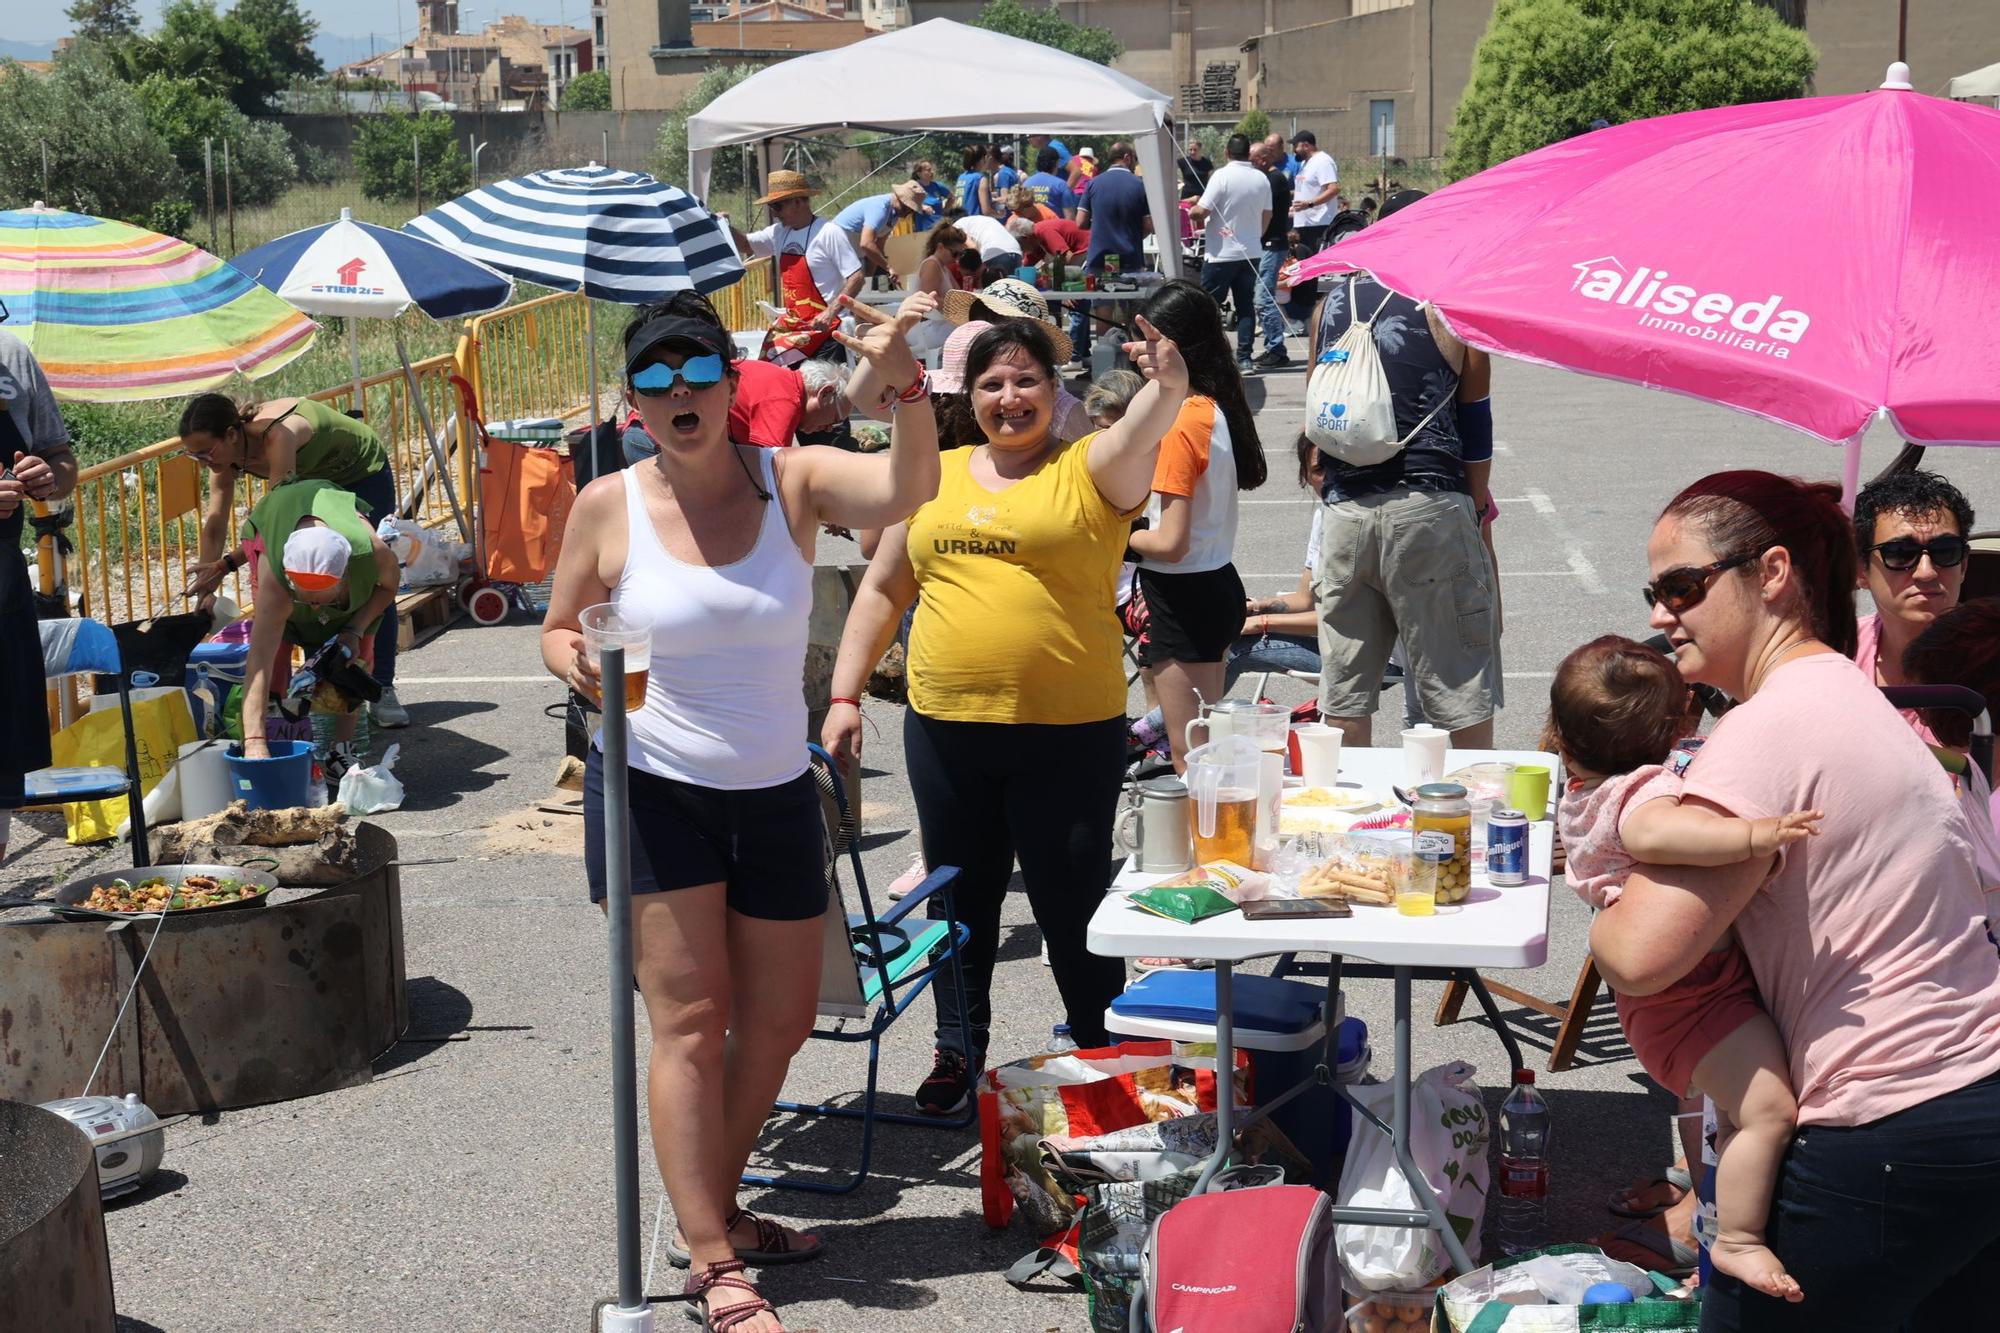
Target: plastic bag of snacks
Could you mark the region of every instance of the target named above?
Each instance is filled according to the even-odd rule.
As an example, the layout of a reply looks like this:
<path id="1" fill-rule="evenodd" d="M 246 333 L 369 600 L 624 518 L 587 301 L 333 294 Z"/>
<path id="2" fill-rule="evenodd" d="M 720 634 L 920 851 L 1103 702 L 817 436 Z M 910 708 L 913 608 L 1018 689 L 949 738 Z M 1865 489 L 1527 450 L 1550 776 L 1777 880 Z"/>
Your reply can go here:
<path id="1" fill-rule="evenodd" d="M 1223 894 L 1238 903 L 1254 900 L 1268 895 L 1271 885 L 1270 876 L 1237 863 L 1225 860 L 1207 863 L 1156 884 L 1155 888 L 1207 888 Z"/>
<path id="2" fill-rule="evenodd" d="M 1222 893 L 1209 887 L 1177 887 L 1156 886 L 1133 893 L 1130 897 L 1131 904 L 1143 911 L 1189 924 L 1236 909 L 1238 904 Z"/>
<path id="3" fill-rule="evenodd" d="M 1408 833 L 1397 831 L 1348 833 L 1319 839 L 1323 860 L 1299 880 L 1298 891 L 1303 897 L 1338 897 L 1354 902 L 1376 905 L 1390 905 L 1398 888 L 1409 881 L 1413 856 Z"/>
<path id="4" fill-rule="evenodd" d="M 1202 865 L 1132 894 L 1130 900 L 1134 906 L 1154 914 L 1190 923 L 1234 909 L 1241 903 L 1271 895 L 1272 883 L 1270 877 L 1233 862 L 1221 861 Z"/>

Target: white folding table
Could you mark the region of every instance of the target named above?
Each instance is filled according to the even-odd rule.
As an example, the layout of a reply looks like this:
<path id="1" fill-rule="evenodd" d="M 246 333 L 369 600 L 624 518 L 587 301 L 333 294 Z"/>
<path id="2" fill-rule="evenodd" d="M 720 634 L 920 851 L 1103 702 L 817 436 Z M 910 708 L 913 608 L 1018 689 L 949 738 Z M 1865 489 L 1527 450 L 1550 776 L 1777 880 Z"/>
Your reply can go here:
<path id="1" fill-rule="evenodd" d="M 1463 980 L 1485 1009 L 1509 1057 L 1509 1071 L 1523 1067 L 1521 1053 L 1476 969 L 1539 967 L 1547 955 L 1553 827 L 1546 817 L 1530 824 L 1528 880 L 1524 885 L 1496 889 L 1477 868 L 1467 900 L 1429 917 L 1405 917 L 1390 907 L 1354 906 L 1352 917 L 1253 921 L 1233 911 L 1189 925 L 1131 907 L 1126 894 L 1166 877 L 1127 871 L 1120 874 L 1089 922 L 1086 945 L 1094 953 L 1116 957 L 1171 956 L 1210 958 L 1215 964 L 1217 1069 L 1233 1068 L 1232 978 L 1234 964 L 1251 959 L 1301 953 L 1328 953 L 1328 1014 L 1334 1013 L 1341 976 L 1388 976 L 1394 983 L 1393 1120 L 1386 1126 L 1341 1087 L 1336 1088 L 1357 1112 L 1390 1136 L 1396 1158 L 1423 1210 L 1335 1208 L 1335 1221 L 1436 1229 L 1461 1273 L 1474 1267 L 1410 1153 L 1411 985 L 1415 979 Z M 1345 749 L 1341 758 L 1341 780 L 1384 795 L 1404 778 L 1401 750 Z M 1446 771 L 1490 759 L 1547 766 L 1556 775 L 1559 761 L 1545 753 L 1520 751 L 1452 751 Z M 1233 1108 L 1225 1096 L 1217 1102 L 1218 1145 L 1199 1183 L 1203 1190 L 1233 1152 Z M 1261 1105 L 1253 1120 L 1310 1085 L 1303 1084 Z M 1373 967 L 1344 967 L 1349 956 L 1366 960 Z M 1313 1082 L 1328 1078 L 1324 1054 Z"/>

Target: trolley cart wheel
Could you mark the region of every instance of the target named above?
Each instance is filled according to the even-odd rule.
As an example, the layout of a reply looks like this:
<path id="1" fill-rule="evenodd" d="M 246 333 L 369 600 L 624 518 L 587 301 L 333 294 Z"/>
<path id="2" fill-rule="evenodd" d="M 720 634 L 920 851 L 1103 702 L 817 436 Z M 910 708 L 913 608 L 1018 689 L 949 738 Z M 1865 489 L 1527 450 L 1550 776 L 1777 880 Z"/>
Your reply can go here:
<path id="1" fill-rule="evenodd" d="M 489 585 L 480 585 L 471 592 L 465 603 L 468 612 L 474 621 L 483 626 L 499 625 L 507 618 L 510 608 L 508 598 L 496 588 Z"/>
<path id="2" fill-rule="evenodd" d="M 469 607 L 473 595 L 483 584 L 481 579 L 474 575 L 467 574 L 461 577 L 454 586 L 454 598 L 463 607 Z"/>

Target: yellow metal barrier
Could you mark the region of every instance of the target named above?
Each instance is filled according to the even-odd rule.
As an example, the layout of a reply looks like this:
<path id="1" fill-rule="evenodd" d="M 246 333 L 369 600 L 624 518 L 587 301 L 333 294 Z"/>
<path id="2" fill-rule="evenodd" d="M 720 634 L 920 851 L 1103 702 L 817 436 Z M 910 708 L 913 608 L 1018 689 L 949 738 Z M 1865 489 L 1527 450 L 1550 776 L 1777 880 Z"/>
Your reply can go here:
<path id="1" fill-rule="evenodd" d="M 763 330 L 770 320 L 758 307 L 758 301 L 778 305 L 774 290 L 772 263 L 767 260 L 752 260 L 747 262 L 745 275 L 741 281 L 712 295 L 710 299 L 726 326 L 733 331 Z"/>
<path id="2" fill-rule="evenodd" d="M 517 304 L 471 320 L 468 330 L 469 352 L 460 352 L 485 421 L 547 416 L 571 416 L 584 411 L 588 400 L 587 313 L 584 298 L 575 293 L 561 293 Z M 617 359 L 605 360 L 606 349 L 614 344 L 621 325 L 617 320 L 599 320 L 600 381 L 616 374 Z"/>
<path id="3" fill-rule="evenodd" d="M 187 582 L 186 567 L 197 558 L 204 488 L 199 467 L 173 438 L 82 469 L 72 504 L 76 516 L 69 534 L 76 550 L 67 559 L 62 582 L 80 594 L 84 614 L 112 622 L 141 619 L 188 609 L 178 595 Z M 389 452 L 402 510 L 430 527 L 454 524 L 415 402 L 400 369 L 362 380 L 363 397 L 373 411 L 368 419 Z M 454 356 L 439 356 L 412 364 L 416 387 L 447 456 L 458 454 L 455 478 L 463 502 L 470 496 L 469 455 L 453 425 L 458 415 L 457 399 L 449 381 L 458 368 Z M 231 516 L 229 542 L 238 540 L 237 521 L 264 493 L 266 482 L 246 477 L 248 490 Z M 346 411 L 354 398 L 351 384 L 309 396 Z M 253 592 L 243 571 L 227 580 L 223 590 L 246 607 Z M 52 554 L 45 543 L 38 560 L 45 593 L 59 586 Z"/>

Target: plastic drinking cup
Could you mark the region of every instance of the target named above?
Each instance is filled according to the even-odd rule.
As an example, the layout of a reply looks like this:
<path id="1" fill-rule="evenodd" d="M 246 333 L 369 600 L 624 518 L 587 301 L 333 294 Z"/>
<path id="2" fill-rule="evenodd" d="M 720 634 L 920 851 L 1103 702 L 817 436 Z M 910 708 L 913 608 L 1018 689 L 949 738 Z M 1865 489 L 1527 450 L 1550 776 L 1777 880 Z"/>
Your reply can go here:
<path id="1" fill-rule="evenodd" d="M 1338 782 L 1343 733 L 1339 728 L 1323 724 L 1314 724 L 1299 728 L 1296 733 L 1302 765 L 1302 777 L 1308 786 L 1333 788 Z"/>
<path id="2" fill-rule="evenodd" d="M 1403 731 L 1402 738 L 1406 764 L 1405 773 L 1406 785 L 1411 788 L 1440 781 L 1444 774 L 1450 738 L 1450 732 L 1427 725 Z"/>
<path id="3" fill-rule="evenodd" d="M 1517 766 L 1512 777 L 1511 800 L 1513 807 L 1523 812 L 1531 822 L 1546 818 L 1551 786 L 1551 772 L 1546 766 Z"/>
<path id="4" fill-rule="evenodd" d="M 625 649 L 623 703 L 626 713 L 636 711 L 643 705 L 650 663 L 653 628 L 651 622 L 622 611 L 612 602 L 585 607 L 579 618 L 586 654 L 590 659 L 601 662 L 601 651 L 608 646 Z"/>

